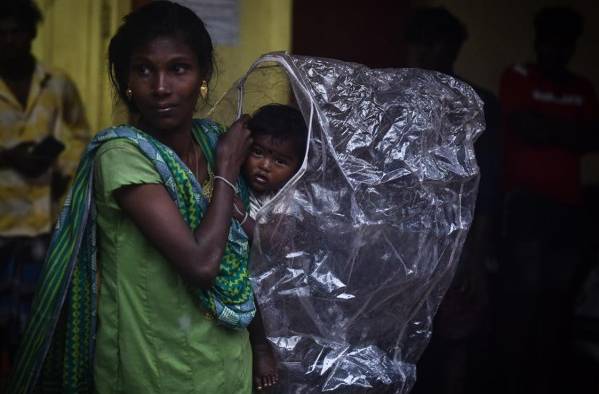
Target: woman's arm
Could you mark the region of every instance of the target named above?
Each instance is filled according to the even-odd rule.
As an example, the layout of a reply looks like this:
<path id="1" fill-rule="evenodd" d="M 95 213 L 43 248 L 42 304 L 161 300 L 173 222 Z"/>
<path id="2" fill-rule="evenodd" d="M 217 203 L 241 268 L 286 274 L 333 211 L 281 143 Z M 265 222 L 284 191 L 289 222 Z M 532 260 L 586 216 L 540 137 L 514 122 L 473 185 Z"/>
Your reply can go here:
<path id="1" fill-rule="evenodd" d="M 233 217 L 241 224 L 242 222 L 242 227 L 246 233 L 250 241 L 253 241 L 253 236 L 255 224 L 255 220 L 249 215 L 249 211 L 250 210 L 246 211 L 242 202 L 240 198 L 236 196 L 233 201 Z"/>
<path id="2" fill-rule="evenodd" d="M 198 228 L 193 232 L 185 222 L 164 186 L 153 184 L 136 185 L 124 187 L 115 191 L 115 199 L 123 211 L 130 217 L 140 230 L 187 281 L 203 288 L 210 288 L 220 269 L 220 263 L 227 241 L 230 221 L 232 217 L 234 190 L 224 182 L 215 179 L 212 200 Z M 230 130 L 221 137 L 217 149 L 217 167 L 215 173 L 234 183 L 238 176 L 240 167 L 251 144 L 250 133 L 245 127 L 245 119 L 241 119 L 232 125 Z"/>

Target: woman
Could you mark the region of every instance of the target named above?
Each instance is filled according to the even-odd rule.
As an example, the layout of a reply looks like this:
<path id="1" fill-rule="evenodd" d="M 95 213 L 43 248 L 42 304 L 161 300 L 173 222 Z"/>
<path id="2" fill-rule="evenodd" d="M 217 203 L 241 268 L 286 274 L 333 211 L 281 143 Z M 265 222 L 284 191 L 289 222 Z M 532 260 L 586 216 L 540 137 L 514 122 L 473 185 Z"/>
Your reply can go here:
<path id="1" fill-rule="evenodd" d="M 41 374 L 43 383 L 60 391 L 89 391 L 139 393 L 251 393 L 252 356 L 247 326 L 256 312 L 247 273 L 248 239 L 241 227 L 244 215 L 233 220 L 233 202 L 237 194 L 246 199 L 245 186 L 236 180 L 251 141 L 244 117 L 233 124 L 227 133 L 210 121 L 192 119 L 199 96 L 205 96 L 212 69 L 212 42 L 200 19 L 188 9 L 170 2 L 155 1 L 128 15 L 109 45 L 109 62 L 113 84 L 136 120 L 136 126 L 116 126 L 99 134 L 88 148 L 55 233 L 35 307 L 36 315 L 29 324 L 12 386 L 16 393 L 31 390 L 34 378 Z M 67 299 L 47 357 L 47 336 L 54 330 L 70 278 Z M 257 386 L 270 385 L 270 377 Z M 97 331 L 94 325 L 97 305 Z M 95 282 L 96 258 L 98 278 Z"/>

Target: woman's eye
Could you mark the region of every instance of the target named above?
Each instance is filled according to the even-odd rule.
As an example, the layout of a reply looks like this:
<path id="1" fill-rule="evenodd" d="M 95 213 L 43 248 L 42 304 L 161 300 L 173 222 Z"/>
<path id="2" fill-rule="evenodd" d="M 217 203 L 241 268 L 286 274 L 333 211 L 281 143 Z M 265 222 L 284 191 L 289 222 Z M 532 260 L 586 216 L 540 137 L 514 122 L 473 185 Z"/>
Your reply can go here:
<path id="1" fill-rule="evenodd" d="M 134 67 L 134 71 L 139 75 L 146 76 L 150 74 L 151 72 L 150 68 L 145 65 L 141 64 L 139 65 L 135 65 Z"/>
<path id="2" fill-rule="evenodd" d="M 189 68 L 189 66 L 185 64 L 175 64 L 172 68 L 175 73 L 178 74 L 182 74 L 186 72 Z"/>

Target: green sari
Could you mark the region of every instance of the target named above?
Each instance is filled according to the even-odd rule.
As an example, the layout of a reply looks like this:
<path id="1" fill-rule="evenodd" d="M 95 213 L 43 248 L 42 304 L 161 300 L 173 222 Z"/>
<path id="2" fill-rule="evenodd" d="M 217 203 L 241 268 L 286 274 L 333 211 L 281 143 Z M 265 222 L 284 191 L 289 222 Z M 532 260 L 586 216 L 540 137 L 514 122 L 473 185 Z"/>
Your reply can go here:
<path id="1" fill-rule="evenodd" d="M 93 185 L 93 162 L 98 146 L 107 141 L 123 137 L 134 144 L 152 161 L 166 188 L 186 222 L 194 229 L 198 226 L 209 202 L 203 195 L 201 187 L 191 172 L 171 149 L 150 136 L 130 126 L 117 126 L 99 133 L 89 145 L 80 165 L 56 227 L 33 304 L 31 317 L 26 328 L 8 390 L 12 393 L 30 393 L 37 387 L 45 392 L 82 393 L 94 391 L 93 370 L 95 344 L 97 283 L 96 278 L 96 230 Z M 232 328 L 245 328 L 256 314 L 248 271 L 248 239 L 238 222 L 232 219 L 228 240 L 221 263 L 221 270 L 211 290 L 193 290 L 202 305 L 224 326 Z M 210 166 L 214 165 L 213 152 L 222 129 L 209 120 L 194 120 L 193 132 Z M 247 203 L 247 187 L 239 181 L 242 199 Z"/>

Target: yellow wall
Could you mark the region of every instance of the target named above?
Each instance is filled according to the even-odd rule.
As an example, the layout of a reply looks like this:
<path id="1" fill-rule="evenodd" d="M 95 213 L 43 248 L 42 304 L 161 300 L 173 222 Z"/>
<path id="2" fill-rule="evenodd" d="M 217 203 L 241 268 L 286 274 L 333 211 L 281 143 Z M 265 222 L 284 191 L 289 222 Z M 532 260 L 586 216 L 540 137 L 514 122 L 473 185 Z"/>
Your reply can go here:
<path id="1" fill-rule="evenodd" d="M 215 55 L 216 71 L 212 81 L 211 102 L 216 100 L 231 87 L 236 80 L 243 76 L 254 61 L 262 54 L 275 51 L 290 51 L 291 44 L 292 0 L 240 0 L 240 41 L 238 45 L 217 47 Z"/>
<path id="2" fill-rule="evenodd" d="M 118 110 L 113 109 L 113 98 L 108 80 L 106 66 L 106 51 L 109 40 L 116 30 L 122 18 L 130 9 L 130 0 L 37 0 L 45 19 L 38 32 L 33 51 L 39 59 L 53 66 L 63 69 L 73 78 L 80 90 L 92 129 L 97 130 L 127 118 L 120 106 Z M 217 47 L 215 55 L 216 71 L 211 86 L 210 101 L 214 102 L 231 86 L 234 81 L 241 77 L 257 57 L 265 52 L 289 50 L 291 45 L 291 22 L 292 0 L 240 0 L 240 41 L 238 45 Z"/>
<path id="3" fill-rule="evenodd" d="M 116 29 L 123 15 L 129 10 L 130 4 L 129 0 L 37 0 L 44 17 L 44 21 L 38 30 L 38 34 L 33 46 L 33 52 L 42 61 L 67 72 L 79 87 L 90 125 L 96 131 L 113 123 L 113 114 L 123 120 L 123 114 L 113 113 L 113 100 L 107 77 L 106 56 L 108 41 Z"/>

